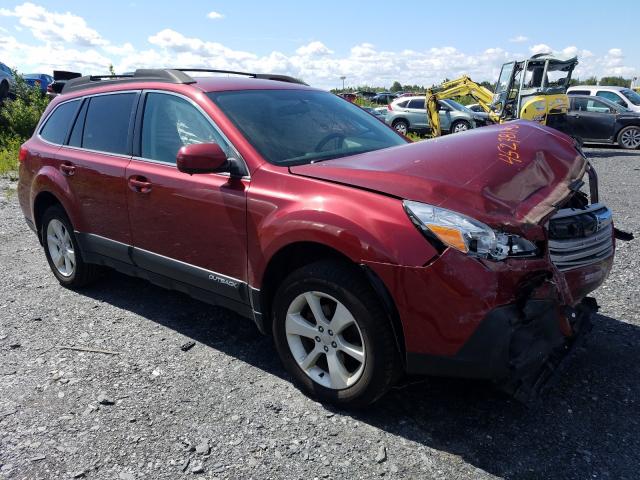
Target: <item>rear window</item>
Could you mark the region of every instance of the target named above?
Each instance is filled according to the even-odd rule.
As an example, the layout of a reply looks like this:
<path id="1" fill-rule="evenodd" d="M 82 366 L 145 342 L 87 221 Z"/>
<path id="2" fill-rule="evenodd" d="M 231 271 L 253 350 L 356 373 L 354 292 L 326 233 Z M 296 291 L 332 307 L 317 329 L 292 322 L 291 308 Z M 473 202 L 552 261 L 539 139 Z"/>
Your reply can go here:
<path id="1" fill-rule="evenodd" d="M 76 100 L 60 104 L 49 117 L 40 132 L 40 136 L 45 140 L 52 143 L 60 145 L 63 144 L 66 138 L 80 102 L 79 100 Z"/>
<path id="2" fill-rule="evenodd" d="M 128 135 L 132 109 L 137 93 L 123 93 L 121 94 L 113 94 L 91 97 L 85 119 L 82 140 L 82 148 L 116 154 L 128 154 Z"/>
<path id="3" fill-rule="evenodd" d="M 568 95 L 590 95 L 590 91 L 586 90 L 572 90 L 567 92 Z"/>

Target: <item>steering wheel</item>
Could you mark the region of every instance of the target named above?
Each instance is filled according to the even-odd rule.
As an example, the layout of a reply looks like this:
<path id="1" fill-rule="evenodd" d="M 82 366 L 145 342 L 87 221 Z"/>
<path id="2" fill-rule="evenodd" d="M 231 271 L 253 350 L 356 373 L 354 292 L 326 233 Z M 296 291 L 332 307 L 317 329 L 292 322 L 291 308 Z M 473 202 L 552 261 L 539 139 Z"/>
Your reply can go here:
<path id="1" fill-rule="evenodd" d="M 345 139 L 345 135 L 341 133 L 334 132 L 327 135 L 320 140 L 314 149 L 315 152 L 321 152 L 326 144 L 332 140 L 336 139 L 340 139 L 337 149 L 342 147 Z"/>

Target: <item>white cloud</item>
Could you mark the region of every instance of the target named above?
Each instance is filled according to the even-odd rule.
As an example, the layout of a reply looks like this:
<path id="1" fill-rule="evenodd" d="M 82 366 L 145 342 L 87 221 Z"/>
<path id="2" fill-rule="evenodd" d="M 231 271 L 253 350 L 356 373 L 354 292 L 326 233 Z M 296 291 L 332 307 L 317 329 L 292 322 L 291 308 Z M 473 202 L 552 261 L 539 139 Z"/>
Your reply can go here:
<path id="1" fill-rule="evenodd" d="M 529 48 L 530 52 L 532 55 L 542 53 L 551 53 L 553 49 L 549 46 L 545 44 L 536 44 Z"/>
<path id="2" fill-rule="evenodd" d="M 83 18 L 68 12 L 62 14 L 48 11 L 43 7 L 27 2 L 17 6 L 12 10 L 4 8 L 0 9 L 0 16 L 18 18 L 20 24 L 30 30 L 34 37 L 47 43 L 58 44 L 68 43 L 86 47 L 104 45 L 109 43 L 99 35 L 97 31 L 88 27 Z"/>
<path id="3" fill-rule="evenodd" d="M 528 37 L 527 37 L 523 35 L 518 35 L 514 37 L 509 39 L 509 42 L 516 43 L 523 43 L 529 40 Z"/>
<path id="4" fill-rule="evenodd" d="M 334 53 L 333 51 L 329 49 L 321 42 L 317 41 L 314 41 L 306 45 L 299 47 L 296 51 L 297 54 L 303 56 L 317 56 L 317 57 L 330 55 Z"/>
<path id="5" fill-rule="evenodd" d="M 207 18 L 215 20 L 224 18 L 224 15 L 220 13 L 215 11 L 212 11 L 207 14 Z"/>

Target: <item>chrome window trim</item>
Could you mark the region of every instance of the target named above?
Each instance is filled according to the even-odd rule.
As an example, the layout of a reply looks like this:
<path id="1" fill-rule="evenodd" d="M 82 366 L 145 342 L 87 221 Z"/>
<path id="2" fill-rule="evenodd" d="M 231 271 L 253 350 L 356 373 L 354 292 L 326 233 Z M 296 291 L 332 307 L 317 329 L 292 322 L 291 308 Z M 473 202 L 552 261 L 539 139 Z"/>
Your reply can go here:
<path id="1" fill-rule="evenodd" d="M 232 151 L 235 157 L 227 157 L 230 158 L 234 158 L 242 162 L 247 173 L 241 178 L 250 178 L 248 165 L 233 143 L 228 138 L 220 128 L 206 112 L 192 99 L 180 93 L 166 90 L 152 89 L 143 89 L 141 93 L 157 93 L 161 94 L 172 95 L 185 100 L 198 110 L 200 114 L 204 117 L 219 135 Z M 177 167 L 175 163 L 173 164 L 157 160 L 144 157 L 134 157 L 132 159 L 160 164 Z M 218 174 L 216 175 L 230 176 L 229 172 L 222 174 Z M 142 136 L 143 121 L 140 133 Z M 142 113 L 144 119 L 144 110 Z"/>

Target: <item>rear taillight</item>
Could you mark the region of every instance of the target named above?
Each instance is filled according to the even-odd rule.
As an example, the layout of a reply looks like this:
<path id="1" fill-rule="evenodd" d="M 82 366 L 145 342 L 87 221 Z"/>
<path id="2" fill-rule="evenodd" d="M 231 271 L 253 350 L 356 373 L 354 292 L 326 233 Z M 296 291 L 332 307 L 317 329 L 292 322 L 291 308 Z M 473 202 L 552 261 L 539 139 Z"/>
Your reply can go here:
<path id="1" fill-rule="evenodd" d="M 392 109 L 391 104 L 388 104 L 387 107 L 388 110 L 391 111 L 392 111 Z"/>
<path id="2" fill-rule="evenodd" d="M 53 93 L 53 89 L 51 84 L 50 84 L 48 85 L 47 86 L 47 92 L 52 93 Z"/>
<path id="3" fill-rule="evenodd" d="M 19 157 L 18 157 L 20 162 L 24 162 L 25 161 L 27 157 L 28 151 L 24 145 L 22 145 L 19 150 Z"/>

